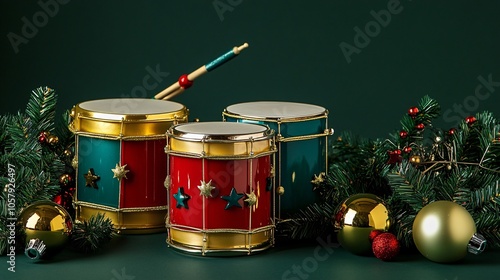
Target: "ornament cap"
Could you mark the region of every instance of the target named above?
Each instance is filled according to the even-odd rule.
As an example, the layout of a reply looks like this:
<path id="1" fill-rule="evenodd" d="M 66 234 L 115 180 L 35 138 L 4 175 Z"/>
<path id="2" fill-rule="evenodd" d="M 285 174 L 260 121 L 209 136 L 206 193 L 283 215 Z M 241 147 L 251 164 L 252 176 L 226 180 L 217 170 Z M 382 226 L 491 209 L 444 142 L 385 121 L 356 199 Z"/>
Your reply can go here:
<path id="1" fill-rule="evenodd" d="M 470 240 L 467 246 L 468 250 L 468 252 L 476 255 L 482 253 L 484 250 L 486 246 L 487 242 L 484 236 L 478 233 L 475 233 Z"/>
<path id="2" fill-rule="evenodd" d="M 35 239 L 30 239 L 25 249 L 25 255 L 32 260 L 37 260 L 41 258 L 45 253 L 46 249 L 46 247 L 45 243 L 41 240 L 37 238 Z"/>

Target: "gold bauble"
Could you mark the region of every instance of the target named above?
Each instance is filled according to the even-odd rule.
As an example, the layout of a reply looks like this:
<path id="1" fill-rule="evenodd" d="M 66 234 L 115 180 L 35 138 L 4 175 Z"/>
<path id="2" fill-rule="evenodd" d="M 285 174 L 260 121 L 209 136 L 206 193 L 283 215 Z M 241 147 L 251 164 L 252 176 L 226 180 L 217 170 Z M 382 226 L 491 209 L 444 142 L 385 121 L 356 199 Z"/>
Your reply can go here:
<path id="1" fill-rule="evenodd" d="M 57 145 L 59 141 L 59 140 L 58 136 L 54 135 L 49 135 L 47 138 L 47 142 L 52 145 Z"/>
<path id="2" fill-rule="evenodd" d="M 421 163 L 421 157 L 417 155 L 414 155 L 410 157 L 410 162 L 415 165 L 417 165 Z"/>
<path id="3" fill-rule="evenodd" d="M 20 227 L 25 236 L 26 240 L 25 254 L 29 258 L 35 260 L 43 258 L 48 258 L 58 252 L 65 246 L 69 239 L 73 225 L 71 217 L 67 211 L 61 206 L 51 201 L 38 201 L 26 207 L 20 214 L 18 221 Z"/>
<path id="4" fill-rule="evenodd" d="M 390 223 L 388 210 L 384 204 L 382 199 L 372 194 L 362 193 L 351 196 L 339 205 L 335 213 L 334 220 L 334 225 L 337 235 L 339 243 L 346 249 L 354 254 L 363 255 L 370 254 L 372 251 L 369 235 L 372 230 L 379 230 L 384 231 L 388 230 Z"/>
<path id="5" fill-rule="evenodd" d="M 414 242 L 420 253 L 433 262 L 448 263 L 457 261 L 465 257 L 468 251 L 477 254 L 483 251 L 486 244 L 485 238 L 476 233 L 476 228 L 474 220 L 466 209 L 456 203 L 449 201 L 436 201 L 422 208 L 416 216 L 413 224 L 412 233 Z"/>

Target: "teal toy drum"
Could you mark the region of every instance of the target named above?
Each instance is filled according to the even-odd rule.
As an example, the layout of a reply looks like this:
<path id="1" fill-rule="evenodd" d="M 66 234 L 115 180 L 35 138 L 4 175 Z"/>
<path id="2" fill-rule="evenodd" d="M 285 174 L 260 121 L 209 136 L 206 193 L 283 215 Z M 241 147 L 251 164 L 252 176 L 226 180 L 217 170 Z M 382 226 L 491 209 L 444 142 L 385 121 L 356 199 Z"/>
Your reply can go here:
<path id="1" fill-rule="evenodd" d="M 276 216 L 278 220 L 287 218 L 292 214 L 319 200 L 319 196 L 313 190 L 312 180 L 326 174 L 328 156 L 327 143 L 329 135 L 333 134 L 333 129 L 328 128 L 328 110 L 320 106 L 300 103 L 272 101 L 253 102 L 241 103 L 228 106 L 223 112 L 223 120 L 233 122 L 239 122 L 265 124 L 275 131 L 277 148 L 276 163 L 274 167 L 277 190 L 277 195 L 275 200 Z"/>

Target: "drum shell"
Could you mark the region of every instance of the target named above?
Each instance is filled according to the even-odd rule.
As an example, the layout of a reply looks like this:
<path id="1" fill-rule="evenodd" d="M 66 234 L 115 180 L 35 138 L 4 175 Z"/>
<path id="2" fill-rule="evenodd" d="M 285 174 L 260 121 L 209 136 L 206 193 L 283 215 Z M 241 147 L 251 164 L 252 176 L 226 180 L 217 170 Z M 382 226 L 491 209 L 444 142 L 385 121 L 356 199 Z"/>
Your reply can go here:
<path id="1" fill-rule="evenodd" d="M 281 118 L 273 117 L 257 117 L 238 113 L 230 110 L 231 105 L 222 112 L 223 121 L 261 124 L 266 125 L 276 131 L 276 143 L 277 147 L 276 160 L 276 187 L 283 187 L 284 193 L 277 196 L 277 206 L 276 215 L 277 219 L 287 219 L 295 213 L 313 203 L 321 201 L 318 193 L 314 193 L 311 181 L 322 172 L 326 173 L 328 162 L 328 136 L 334 132 L 328 128 L 328 110 L 320 107 L 316 114 L 302 116 Z M 253 105 L 257 108 L 259 103 L 249 102 L 244 104 Z M 299 107 L 303 104 L 293 103 Z M 275 103 L 280 106 L 280 101 Z"/>
<path id="2" fill-rule="evenodd" d="M 165 231 L 164 223 L 168 210 L 164 181 L 167 174 L 166 170 L 167 160 L 164 151 L 166 143 L 165 131 L 174 124 L 187 121 L 187 111 L 183 105 L 174 105 L 179 109 L 174 112 L 170 111 L 127 115 L 123 113 L 95 112 L 83 108 L 78 103 L 73 110 L 72 114 L 73 118 L 69 126 L 75 134 L 76 192 L 74 196 L 77 220 L 85 220 L 98 213 L 103 213 L 110 219 L 117 230 L 123 233 L 148 233 Z M 85 176 L 91 169 L 99 179 L 95 181 L 97 187 L 89 186 Z M 122 179 L 116 178 L 113 170 L 118 166 L 123 166 L 128 171 Z M 102 100 L 103 104 L 112 105 L 115 100 Z M 148 104 L 166 101 L 148 101 L 136 100 Z"/>
<path id="3" fill-rule="evenodd" d="M 245 140 L 212 139 L 206 142 L 180 137 L 169 137 L 166 152 L 168 156 L 169 170 L 169 215 L 167 219 L 167 227 L 168 233 L 167 244 L 183 252 L 205 255 L 216 255 L 249 254 L 267 249 L 274 244 L 274 221 L 272 195 L 274 188 L 271 168 L 275 150 L 273 139 L 270 135 L 254 142 Z M 236 202 L 242 207 L 232 206 L 226 209 L 228 202 L 221 197 L 230 195 L 233 188 L 236 193 L 242 196 Z M 210 196 L 202 195 L 199 188 L 203 182 L 214 187 Z M 182 206 L 178 207 L 175 195 L 180 192 L 181 187 L 183 194 L 189 197 Z M 253 205 L 245 201 L 252 192 L 257 200 Z"/>

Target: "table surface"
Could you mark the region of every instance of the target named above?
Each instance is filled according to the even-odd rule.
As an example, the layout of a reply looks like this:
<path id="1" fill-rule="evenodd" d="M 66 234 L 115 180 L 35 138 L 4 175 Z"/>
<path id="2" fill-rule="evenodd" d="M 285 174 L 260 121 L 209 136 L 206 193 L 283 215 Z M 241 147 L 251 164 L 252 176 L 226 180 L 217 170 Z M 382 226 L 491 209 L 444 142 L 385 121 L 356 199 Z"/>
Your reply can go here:
<path id="1" fill-rule="evenodd" d="M 88 255 L 65 249 L 50 260 L 33 262 L 21 254 L 16 255 L 15 273 L 8 271 L 7 256 L 1 256 L 0 279 L 91 279 L 124 280 L 159 279 L 287 279 L 293 280 L 310 279 L 393 279 L 456 280 L 477 278 L 482 279 L 499 279 L 500 271 L 500 250 L 487 250 L 479 255 L 469 255 L 460 262 L 452 264 L 443 264 L 431 262 L 417 252 L 402 252 L 395 261 L 385 262 L 374 257 L 353 255 L 327 238 L 306 242 L 279 242 L 272 248 L 260 253 L 248 256 L 218 257 L 207 257 L 188 255 L 168 247 L 165 241 L 166 233 L 145 235 L 123 235 L 116 238 L 98 253 Z"/>

